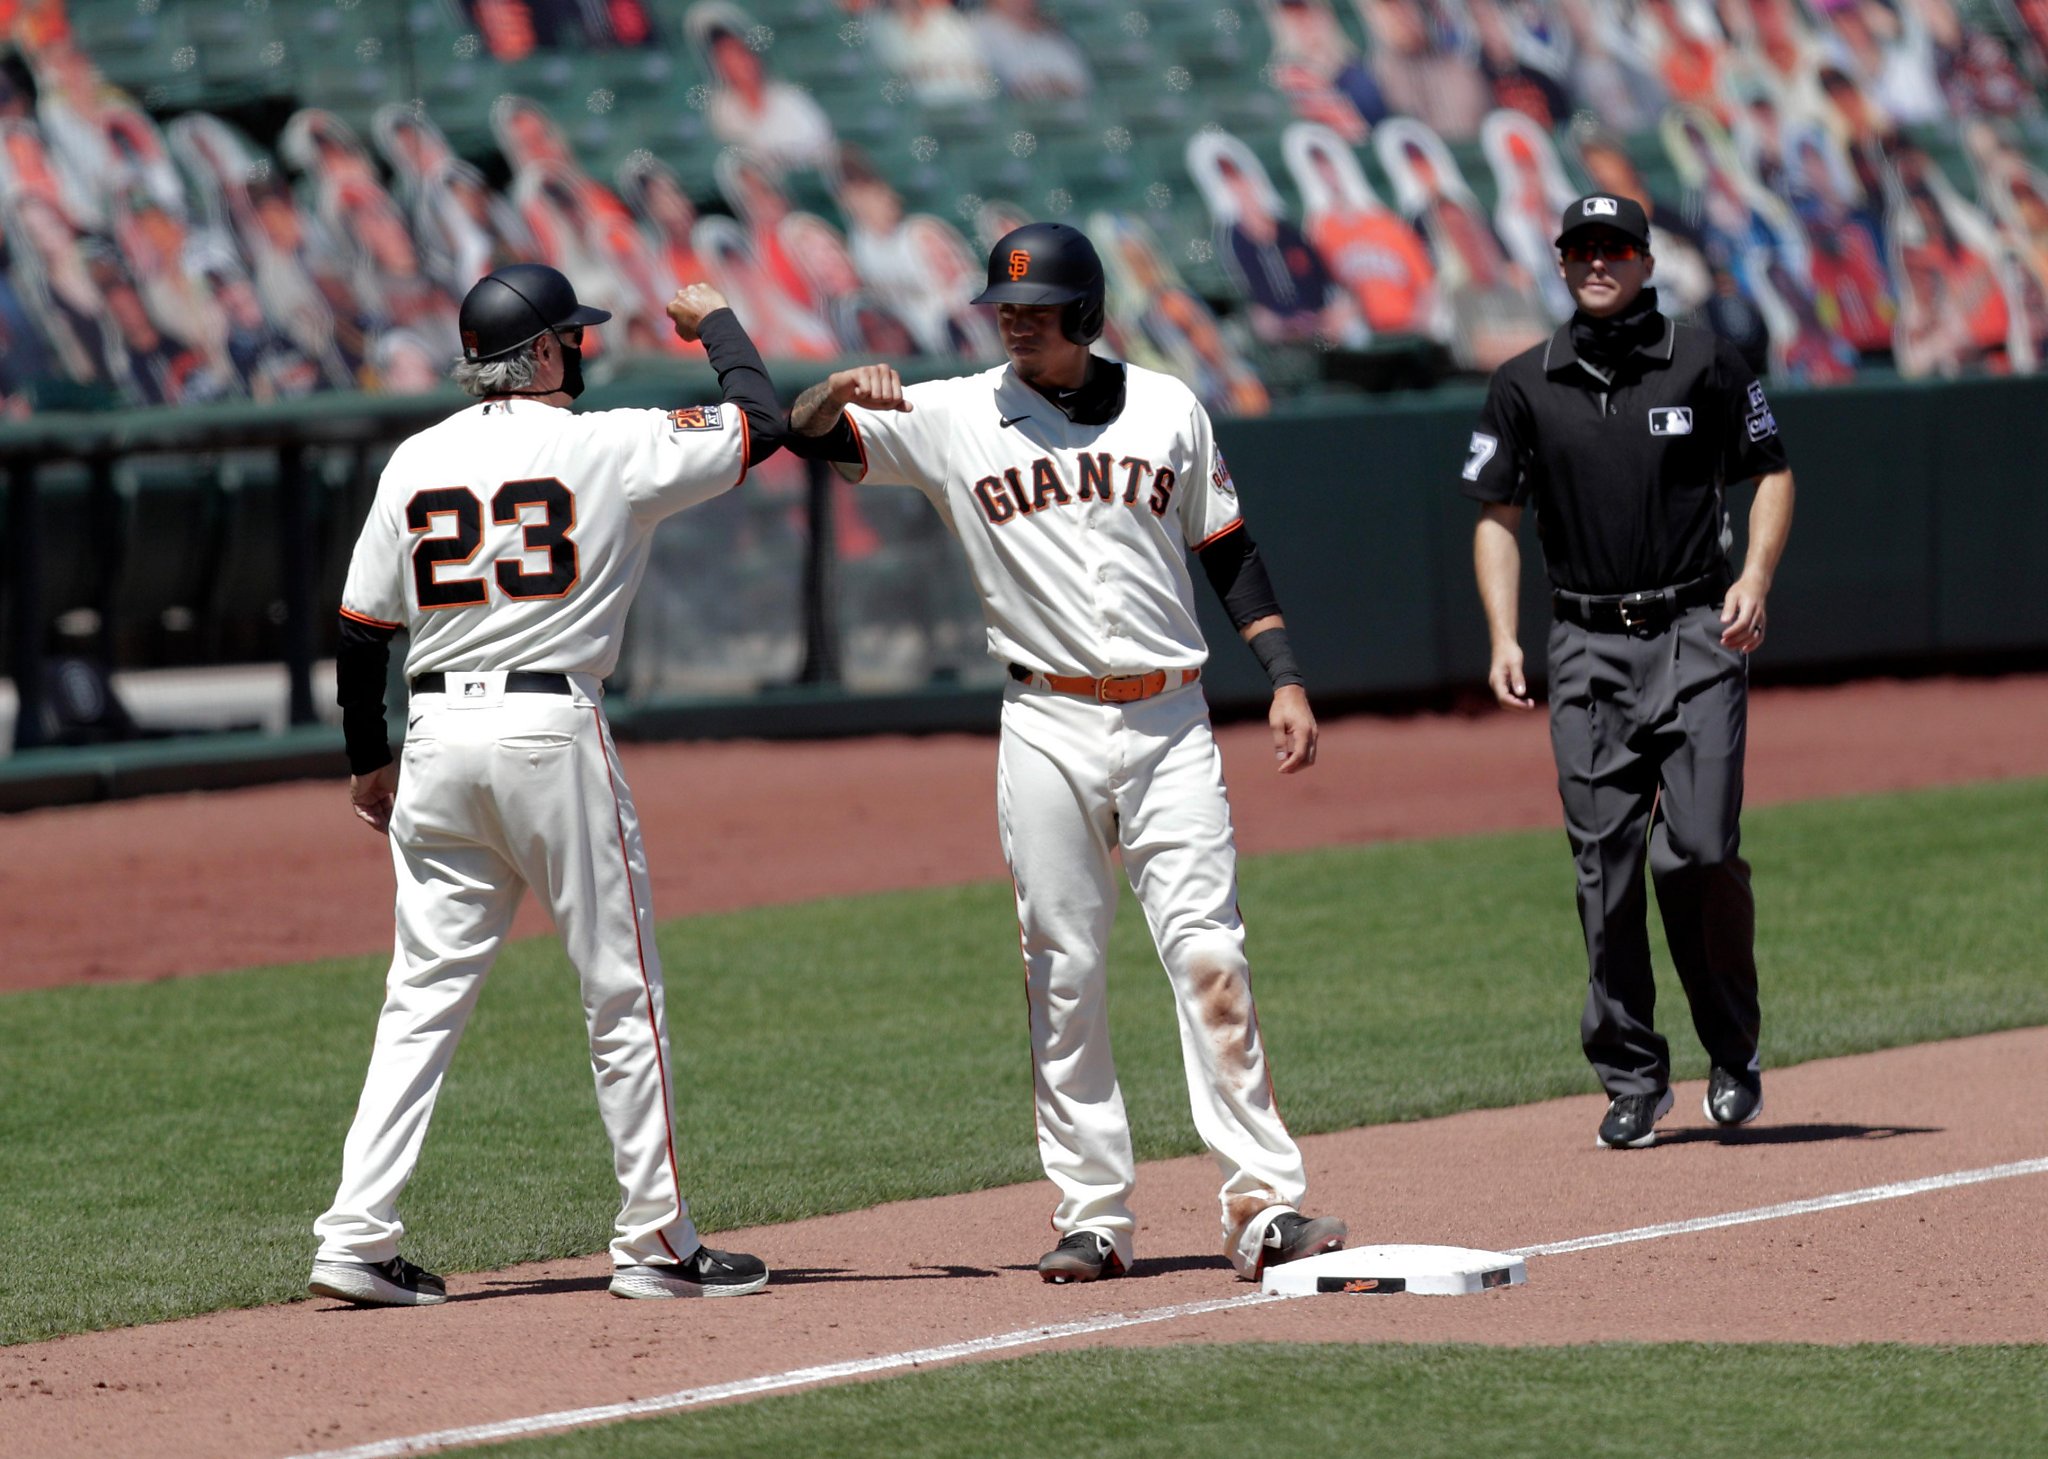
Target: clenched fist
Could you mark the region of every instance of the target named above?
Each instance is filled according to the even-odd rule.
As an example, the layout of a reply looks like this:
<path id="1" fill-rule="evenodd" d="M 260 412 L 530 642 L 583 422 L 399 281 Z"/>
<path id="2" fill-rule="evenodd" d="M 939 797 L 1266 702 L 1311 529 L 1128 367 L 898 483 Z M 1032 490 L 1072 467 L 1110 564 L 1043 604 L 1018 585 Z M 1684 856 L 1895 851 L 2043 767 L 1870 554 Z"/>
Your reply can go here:
<path id="1" fill-rule="evenodd" d="M 826 382 L 831 402 L 841 408 L 852 405 L 872 410 L 910 411 L 914 407 L 904 398 L 902 381 L 895 367 L 885 364 L 870 364 L 831 374 Z"/>
<path id="2" fill-rule="evenodd" d="M 666 307 L 678 338 L 686 342 L 696 342 L 703 319 L 717 310 L 729 307 L 728 301 L 718 290 L 706 283 L 694 283 L 678 290 Z"/>

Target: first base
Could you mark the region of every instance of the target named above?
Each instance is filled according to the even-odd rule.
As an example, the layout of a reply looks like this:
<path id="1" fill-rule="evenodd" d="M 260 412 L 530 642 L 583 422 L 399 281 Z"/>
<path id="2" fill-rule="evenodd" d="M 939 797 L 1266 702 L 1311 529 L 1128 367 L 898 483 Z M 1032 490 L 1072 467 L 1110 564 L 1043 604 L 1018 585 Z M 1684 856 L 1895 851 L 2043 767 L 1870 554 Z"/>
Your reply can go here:
<path id="1" fill-rule="evenodd" d="M 1417 1293 L 1427 1295 L 1461 1295 L 1527 1283 L 1526 1263 L 1507 1254 L 1450 1246 L 1418 1245 L 1382 1245 L 1339 1250 L 1268 1268 L 1263 1275 L 1262 1292 L 1277 1295 Z"/>

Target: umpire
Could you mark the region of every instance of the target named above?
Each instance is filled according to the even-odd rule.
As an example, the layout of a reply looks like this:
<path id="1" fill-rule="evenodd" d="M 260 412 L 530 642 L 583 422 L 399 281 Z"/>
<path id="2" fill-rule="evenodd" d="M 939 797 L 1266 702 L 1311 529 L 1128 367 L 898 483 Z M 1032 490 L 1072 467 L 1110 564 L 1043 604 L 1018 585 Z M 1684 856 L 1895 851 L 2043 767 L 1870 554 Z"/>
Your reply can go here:
<path id="1" fill-rule="evenodd" d="M 1554 595 L 1548 653 L 1551 733 L 1590 966 L 1581 1042 L 1611 1101 L 1597 1138 L 1610 1148 L 1648 1147 L 1671 1104 L 1669 1045 L 1656 1031 L 1644 883 L 1645 842 L 1668 942 L 1699 1036 L 1713 1063 L 1704 1113 L 1724 1127 L 1750 1122 L 1762 1109 L 1753 891 L 1738 844 L 1747 707 L 1747 658 L 1765 639 L 1767 596 L 1790 530 L 1794 480 L 1762 387 L 1731 345 L 1658 312 L 1646 215 L 1633 199 L 1595 193 L 1568 206 L 1556 245 L 1577 312 L 1545 343 L 1510 360 L 1496 372 L 1462 472 L 1466 493 L 1480 502 L 1473 561 L 1491 638 L 1490 686 L 1502 706 L 1532 710 L 1517 633 L 1520 516 L 1532 504 Z M 1731 571 L 1725 485 L 1756 477 L 1747 558 L 1739 577 Z"/>

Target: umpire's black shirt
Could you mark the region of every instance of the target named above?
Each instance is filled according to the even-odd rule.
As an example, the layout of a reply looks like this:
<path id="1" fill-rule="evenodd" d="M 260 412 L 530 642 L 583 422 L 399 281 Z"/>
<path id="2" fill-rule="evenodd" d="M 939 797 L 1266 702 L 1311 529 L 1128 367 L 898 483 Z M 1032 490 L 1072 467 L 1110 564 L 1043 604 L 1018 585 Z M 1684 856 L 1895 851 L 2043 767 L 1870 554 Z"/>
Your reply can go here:
<path id="1" fill-rule="evenodd" d="M 1603 373 L 1579 358 L 1570 320 L 1548 341 L 1513 358 L 1496 370 L 1463 473 L 1465 494 L 1483 502 L 1531 504 L 1553 586 L 1576 593 L 1613 595 L 1670 587 L 1716 573 L 1731 577 L 1724 547 L 1724 486 L 1787 467 L 1786 456 L 1761 386 L 1731 344 L 1651 312 L 1631 334 L 1638 342 Z"/>

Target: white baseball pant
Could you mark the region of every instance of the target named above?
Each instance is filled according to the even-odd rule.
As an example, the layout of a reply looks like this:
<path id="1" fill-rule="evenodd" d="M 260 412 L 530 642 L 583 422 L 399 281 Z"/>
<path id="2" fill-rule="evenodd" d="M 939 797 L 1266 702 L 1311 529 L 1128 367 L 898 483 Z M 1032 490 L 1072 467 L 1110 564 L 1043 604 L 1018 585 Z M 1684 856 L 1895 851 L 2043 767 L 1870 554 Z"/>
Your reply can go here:
<path id="1" fill-rule="evenodd" d="M 1039 1146 L 1044 1169 L 1062 1193 L 1052 1221 L 1061 1238 L 1083 1228 L 1109 1237 L 1126 1268 L 1132 1263 L 1135 1221 L 1129 1205 L 1136 1173 L 1126 1112 L 1114 1065 L 1106 1009 L 1107 945 L 1118 898 L 1113 855 L 1120 850 L 1174 992 L 1192 1117 L 1223 1174 L 1219 1197 L 1224 1248 L 1241 1274 L 1252 1273 L 1271 1217 L 1299 1206 L 1307 1192 L 1303 1158 L 1277 1112 L 1253 1002 L 1235 879 L 1235 850 L 1221 763 L 1200 686 L 1190 685 L 1130 704 L 1107 704 L 1013 682 L 1007 686 L 999 749 L 998 810 L 1003 846 L 1013 875 L 1025 965 Z"/>
<path id="2" fill-rule="evenodd" d="M 569 675 L 573 694 L 506 693 L 501 672 L 450 674 L 448 693 L 414 695 L 390 835 L 397 878 L 396 945 L 368 1074 L 344 1150 L 344 1173 L 333 1205 L 316 1223 L 320 1259 L 381 1262 L 395 1255 L 404 1230 L 396 1205 L 413 1172 L 443 1078 L 475 1001 L 527 886 L 546 904 L 580 979 L 599 1105 L 623 1198 L 611 1250 L 615 1265 L 679 1260 L 700 1244 L 680 1187 L 661 974 L 642 836 L 592 675 Z"/>

